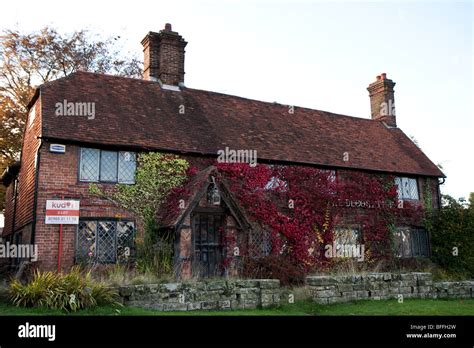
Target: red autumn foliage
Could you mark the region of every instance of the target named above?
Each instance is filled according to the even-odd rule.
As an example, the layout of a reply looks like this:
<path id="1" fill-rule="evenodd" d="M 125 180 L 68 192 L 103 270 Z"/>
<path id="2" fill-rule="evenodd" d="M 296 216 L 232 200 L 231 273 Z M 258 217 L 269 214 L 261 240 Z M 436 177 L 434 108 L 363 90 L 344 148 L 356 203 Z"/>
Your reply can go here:
<path id="1" fill-rule="evenodd" d="M 254 167 L 241 163 L 230 164 L 226 163 L 215 164 L 221 174 L 221 179 L 226 181 L 242 206 L 251 217 L 255 221 L 264 229 L 271 230 L 272 253 L 304 267 L 308 270 L 316 266 L 324 266 L 328 261 L 321 250 L 323 246 L 332 242 L 335 227 L 342 224 L 359 225 L 363 232 L 363 242 L 373 258 L 390 257 L 390 243 L 391 237 L 389 227 L 402 220 L 405 224 L 415 224 L 420 222 L 423 215 L 422 206 L 405 201 L 401 207 L 397 197 L 397 189 L 394 183 L 394 177 L 387 175 L 378 175 L 347 171 L 341 171 L 336 178 L 333 172 L 309 167 L 295 166 L 282 166 L 276 167 L 260 164 Z"/>

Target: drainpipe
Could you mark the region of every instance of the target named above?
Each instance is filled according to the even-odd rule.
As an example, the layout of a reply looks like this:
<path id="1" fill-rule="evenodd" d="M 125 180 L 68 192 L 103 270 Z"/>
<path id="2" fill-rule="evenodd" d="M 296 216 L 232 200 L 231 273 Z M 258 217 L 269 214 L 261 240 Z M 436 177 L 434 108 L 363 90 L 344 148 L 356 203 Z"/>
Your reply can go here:
<path id="1" fill-rule="evenodd" d="M 438 210 L 442 209 L 441 208 L 441 199 L 440 186 L 444 184 L 446 179 L 443 176 L 442 181 L 441 183 L 438 178 L 437 182 L 437 186 L 438 200 Z"/>

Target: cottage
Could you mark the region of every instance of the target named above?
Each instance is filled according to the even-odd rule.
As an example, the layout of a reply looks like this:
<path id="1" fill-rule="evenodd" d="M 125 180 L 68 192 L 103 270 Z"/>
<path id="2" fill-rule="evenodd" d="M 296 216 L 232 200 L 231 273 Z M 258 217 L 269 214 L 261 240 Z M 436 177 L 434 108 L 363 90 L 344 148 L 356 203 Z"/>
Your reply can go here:
<path id="1" fill-rule="evenodd" d="M 88 186 L 92 182 L 104 187 L 120 183 L 130 185 L 135 183 L 137 154 L 153 151 L 180 155 L 200 171 L 189 184 L 189 196 L 181 204 L 179 214 L 163 214 L 160 224 L 175 234 L 175 264 L 184 278 L 196 273 L 202 276 L 239 274 L 239 259 L 244 249 L 257 257 L 268 254 L 272 248 L 270 231 L 256 227 L 254 218 L 226 180 L 218 180 L 220 173 L 215 164 L 220 154 L 228 155 L 229 149 L 257 154 L 258 158 L 251 158 L 252 167 L 315 168 L 329 175 L 329 182 L 335 182 L 349 173 L 364 173 L 369 179 L 381 175 L 394 178 L 399 201 L 436 210 L 440 203 L 439 185 L 445 176 L 398 127 L 394 110 L 394 82 L 382 73 L 368 88 L 371 106 L 371 119 L 353 117 L 300 107 L 270 103 L 186 87 L 184 83 L 185 40 L 167 24 L 164 30 L 148 33 L 142 42 L 144 49 L 144 79 L 134 79 L 80 71 L 38 87 L 29 105 L 30 110 L 24 133 L 21 161 L 10 165 L 2 176 L 2 182 L 7 188 L 4 239 L 14 244 L 33 244 L 37 246 L 37 266 L 43 269 L 55 269 L 60 258 L 62 268 L 66 269 L 85 259 L 95 263 L 114 263 L 123 261 L 126 251 L 133 247 L 137 224 L 133 214 L 91 194 Z M 369 212 L 386 206 L 385 202 L 372 202 L 361 196 L 334 201 L 333 207 L 347 211 L 338 222 L 337 228 L 349 241 L 358 242 L 370 222 L 356 223 L 352 216 L 366 217 Z M 404 257 L 429 256 L 429 237 L 422 225 L 401 219 L 393 229 L 375 232 L 395 235 L 399 245 L 398 255 Z M 61 198 L 80 201 L 79 224 L 62 226 L 60 239 L 59 225 L 45 223 L 46 201 Z M 276 177 L 263 186 L 267 189 L 279 187 L 285 192 L 285 181 Z M 79 115 L 69 116 L 69 105 L 87 105 Z M 283 212 L 295 209 L 293 197 L 288 197 L 293 205 L 286 207 L 284 202 L 279 206 Z M 312 255 L 316 249 L 302 246 L 301 250 Z M 301 227 L 302 221 L 292 221 L 296 230 Z M 58 115 L 58 105 L 64 111 Z M 224 238 L 218 233 L 224 229 Z"/>

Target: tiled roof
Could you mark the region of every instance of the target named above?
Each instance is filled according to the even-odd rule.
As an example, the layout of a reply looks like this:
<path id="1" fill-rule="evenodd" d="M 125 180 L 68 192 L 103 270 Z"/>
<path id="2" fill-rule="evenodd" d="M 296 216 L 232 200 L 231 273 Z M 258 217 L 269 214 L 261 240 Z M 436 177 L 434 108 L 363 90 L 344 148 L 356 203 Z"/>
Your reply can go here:
<path id="1" fill-rule="evenodd" d="M 445 176 L 414 143 L 399 128 L 388 128 L 381 122 L 369 119 L 346 116 L 318 110 L 296 107 L 291 115 L 287 105 L 252 100 L 234 96 L 188 88 L 176 91 L 162 89 L 157 82 L 92 73 L 78 72 L 40 87 L 43 119 L 43 137 L 59 140 L 182 152 L 211 155 L 217 155 L 217 151 L 226 147 L 237 150 L 257 150 L 258 160 L 283 161 L 324 166 L 350 168 L 387 172 L 432 176 Z M 83 116 L 55 116 L 55 104 L 64 102 L 95 102 L 95 118 L 90 120 Z M 344 161 L 344 153 L 348 153 L 348 161 Z"/>

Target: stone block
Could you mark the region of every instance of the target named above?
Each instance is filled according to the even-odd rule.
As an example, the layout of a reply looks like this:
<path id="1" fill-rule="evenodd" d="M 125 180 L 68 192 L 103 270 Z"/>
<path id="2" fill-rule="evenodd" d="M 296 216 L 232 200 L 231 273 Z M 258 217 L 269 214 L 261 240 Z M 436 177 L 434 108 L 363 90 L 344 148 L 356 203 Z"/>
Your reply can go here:
<path id="1" fill-rule="evenodd" d="M 231 301 L 229 300 L 222 300 L 224 301 L 219 301 L 218 304 L 218 308 L 221 309 L 231 309 Z"/>
<path id="2" fill-rule="evenodd" d="M 240 280 L 235 282 L 235 286 L 237 287 L 244 288 L 256 288 L 259 286 L 259 282 L 256 280 Z"/>
<path id="3" fill-rule="evenodd" d="M 352 291 L 353 289 L 353 285 L 351 284 L 338 284 L 337 286 L 337 290 L 341 292 L 343 292 Z"/>
<path id="4" fill-rule="evenodd" d="M 404 281 L 416 281 L 417 279 L 415 274 L 411 273 L 403 273 L 399 276 L 401 276 L 401 280 Z"/>
<path id="5" fill-rule="evenodd" d="M 188 309 L 188 304 L 184 303 L 166 303 L 168 304 L 164 304 L 163 310 L 166 311 L 187 311 Z"/>
<path id="6" fill-rule="evenodd" d="M 244 309 L 256 309 L 258 306 L 258 301 L 256 300 L 248 300 L 247 298 L 244 302 Z"/>
<path id="7" fill-rule="evenodd" d="M 262 289 L 278 289 L 280 286 L 280 281 L 277 279 L 260 279 L 262 280 L 258 280 L 259 286 Z"/>
<path id="8" fill-rule="evenodd" d="M 200 310 L 202 309 L 202 305 L 201 302 L 191 302 L 187 304 L 187 310 L 190 311 L 196 310 Z"/>
<path id="9" fill-rule="evenodd" d="M 204 310 L 208 310 L 217 309 L 218 307 L 218 301 L 202 301 L 201 304 L 201 308 Z"/>
<path id="10" fill-rule="evenodd" d="M 244 307 L 243 302 L 238 300 L 232 300 L 230 301 L 231 303 L 231 309 L 243 309 Z"/>
<path id="11" fill-rule="evenodd" d="M 418 286 L 417 288 L 417 292 L 421 294 L 423 293 L 427 293 L 431 292 L 431 287 L 427 286 Z"/>
<path id="12" fill-rule="evenodd" d="M 327 298 L 313 298 L 313 301 L 319 304 L 327 304 L 329 303 L 329 299 Z"/>
<path id="13" fill-rule="evenodd" d="M 337 281 L 335 277 L 329 276 L 309 276 L 305 278 L 308 285 L 316 286 L 333 285 L 337 283 Z"/>
<path id="14" fill-rule="evenodd" d="M 224 290 L 227 286 L 227 285 L 226 281 L 222 280 L 224 281 L 213 281 L 207 284 L 207 289 L 211 291 L 216 290 Z"/>
<path id="15" fill-rule="evenodd" d="M 427 272 L 414 272 L 412 273 L 418 281 L 431 281 L 432 279 L 432 274 Z"/>
<path id="16" fill-rule="evenodd" d="M 354 284 L 353 287 L 354 290 L 357 291 L 363 290 L 367 290 L 368 288 L 366 284 Z"/>
<path id="17" fill-rule="evenodd" d="M 319 298 L 330 297 L 336 296 L 336 292 L 334 291 L 328 290 L 325 290 L 321 291 L 313 292 L 313 297 Z"/>
<path id="18" fill-rule="evenodd" d="M 369 296 L 369 291 L 356 291 L 354 292 L 356 297 L 359 298 L 368 298 Z"/>
<path id="19" fill-rule="evenodd" d="M 179 290 L 180 283 L 165 283 L 165 284 L 161 284 L 161 289 L 166 292 L 174 292 Z"/>

